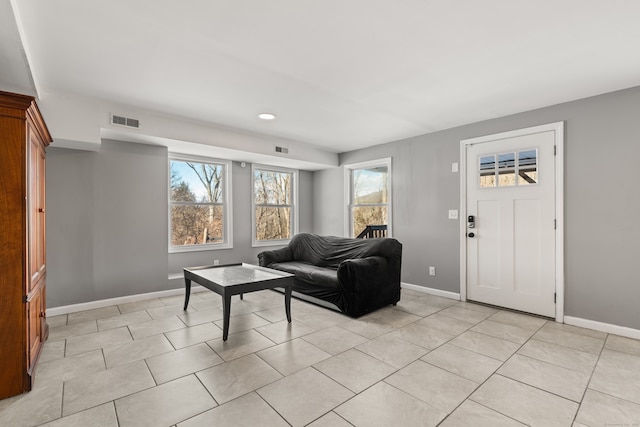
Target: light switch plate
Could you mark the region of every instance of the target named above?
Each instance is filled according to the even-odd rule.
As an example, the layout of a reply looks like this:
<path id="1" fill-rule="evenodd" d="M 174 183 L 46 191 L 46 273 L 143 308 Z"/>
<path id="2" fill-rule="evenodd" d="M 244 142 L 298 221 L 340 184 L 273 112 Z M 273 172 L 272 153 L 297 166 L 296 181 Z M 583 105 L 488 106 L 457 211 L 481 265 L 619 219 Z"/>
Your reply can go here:
<path id="1" fill-rule="evenodd" d="M 459 165 L 458 162 L 453 162 L 451 166 L 451 169 L 452 173 L 457 173 L 459 169 Z"/>
<path id="2" fill-rule="evenodd" d="M 448 219 L 458 219 L 458 210 L 449 210 L 448 213 Z"/>

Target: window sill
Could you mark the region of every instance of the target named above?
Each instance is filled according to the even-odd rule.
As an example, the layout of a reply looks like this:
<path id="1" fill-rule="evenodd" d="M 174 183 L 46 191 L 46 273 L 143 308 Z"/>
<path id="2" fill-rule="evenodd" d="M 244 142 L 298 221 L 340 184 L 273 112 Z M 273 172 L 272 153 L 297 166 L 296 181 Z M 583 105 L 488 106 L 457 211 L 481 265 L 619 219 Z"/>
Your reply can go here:
<path id="1" fill-rule="evenodd" d="M 234 247 L 230 242 L 226 244 L 206 245 L 196 245 L 180 247 L 169 247 L 168 252 L 169 254 L 176 253 L 201 252 L 202 251 L 213 251 L 218 250 L 231 249 Z"/>
<path id="2" fill-rule="evenodd" d="M 277 240 L 259 241 L 253 241 L 252 243 L 252 247 L 266 247 L 281 246 L 285 246 L 289 244 L 290 240 L 291 239 L 285 239 L 281 240 Z"/>

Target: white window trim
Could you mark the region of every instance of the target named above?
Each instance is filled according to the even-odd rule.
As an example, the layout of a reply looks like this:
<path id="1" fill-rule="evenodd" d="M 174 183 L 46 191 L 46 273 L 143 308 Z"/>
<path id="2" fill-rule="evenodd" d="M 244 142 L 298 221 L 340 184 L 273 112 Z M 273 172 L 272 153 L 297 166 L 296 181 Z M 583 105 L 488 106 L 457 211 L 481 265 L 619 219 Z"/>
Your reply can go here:
<path id="1" fill-rule="evenodd" d="M 251 189 L 251 233 L 252 247 L 281 246 L 288 244 L 290 239 L 269 240 L 261 241 L 256 241 L 256 220 L 255 213 L 256 209 L 255 202 L 254 185 L 255 169 L 278 172 L 291 173 L 293 178 L 292 201 L 292 228 L 291 232 L 292 236 L 298 233 L 298 213 L 299 209 L 298 204 L 298 179 L 299 171 L 296 169 L 285 168 L 260 164 L 252 164 L 251 169 L 251 177 L 250 181 Z"/>
<path id="2" fill-rule="evenodd" d="M 167 188 L 169 193 L 168 200 L 168 228 L 167 241 L 169 253 L 179 253 L 229 249 L 233 249 L 233 213 L 232 202 L 233 196 L 231 192 L 232 186 L 232 161 L 228 160 L 175 153 L 169 153 L 168 157 L 167 170 L 170 171 L 170 164 L 172 160 L 205 163 L 210 163 L 223 164 L 225 168 L 223 183 L 223 192 L 224 198 L 223 204 L 224 208 L 223 212 L 224 224 L 224 243 L 218 244 L 204 244 L 184 246 L 171 246 L 171 198 L 170 194 L 171 184 L 171 177 L 169 172 L 168 177 Z"/>
<path id="3" fill-rule="evenodd" d="M 344 194 L 345 198 L 344 223 L 344 233 L 345 237 L 351 237 L 353 225 L 351 215 L 351 193 L 352 189 L 351 180 L 351 171 L 355 169 L 360 169 L 381 166 L 386 166 L 388 171 L 388 187 L 389 185 L 388 211 L 387 237 L 393 237 L 392 217 L 393 205 L 392 165 L 392 158 L 390 157 L 385 158 L 356 163 L 348 164 L 343 165 L 344 171 Z"/>

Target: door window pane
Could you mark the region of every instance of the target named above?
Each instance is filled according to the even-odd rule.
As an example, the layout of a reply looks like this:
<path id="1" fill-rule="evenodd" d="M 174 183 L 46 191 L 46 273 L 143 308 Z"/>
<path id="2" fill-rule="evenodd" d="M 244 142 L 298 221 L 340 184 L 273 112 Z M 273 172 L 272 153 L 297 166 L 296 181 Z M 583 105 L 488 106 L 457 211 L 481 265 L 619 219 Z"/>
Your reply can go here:
<path id="1" fill-rule="evenodd" d="M 490 156 L 484 156 L 480 158 L 480 187 L 482 188 L 495 187 L 496 185 L 495 173 L 496 159 L 495 154 Z"/>
<path id="2" fill-rule="evenodd" d="M 483 171 L 494 171 L 495 167 L 495 155 L 490 155 L 492 156 L 484 156 L 480 158 L 480 170 Z"/>
<path id="3" fill-rule="evenodd" d="M 501 169 L 513 169 L 515 166 L 515 153 L 506 153 L 502 154 L 498 154 L 498 167 Z"/>
<path id="4" fill-rule="evenodd" d="M 538 184 L 537 149 L 528 149 L 524 151 L 503 153 L 481 156 L 479 159 L 479 184 L 480 188 L 508 187 L 519 185 Z"/>
<path id="5" fill-rule="evenodd" d="M 529 150 L 525 151 L 518 152 L 518 156 L 519 176 L 518 185 L 536 184 L 538 181 L 537 158 L 537 150 Z"/>
<path id="6" fill-rule="evenodd" d="M 504 153 L 498 155 L 498 187 L 514 186 L 516 185 L 515 174 L 515 153 L 511 152 L 512 153 Z"/>

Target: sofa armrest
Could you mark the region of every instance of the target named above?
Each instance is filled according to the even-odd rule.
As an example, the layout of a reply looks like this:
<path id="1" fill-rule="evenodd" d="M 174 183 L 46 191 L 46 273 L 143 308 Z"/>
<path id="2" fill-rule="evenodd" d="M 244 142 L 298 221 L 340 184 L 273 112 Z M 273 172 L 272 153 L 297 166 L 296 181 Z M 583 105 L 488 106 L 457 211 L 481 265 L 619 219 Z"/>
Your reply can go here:
<path id="1" fill-rule="evenodd" d="M 289 245 L 280 249 L 260 252 L 258 255 L 259 265 L 266 267 L 274 263 L 293 261 L 293 257 Z"/>
<path id="2" fill-rule="evenodd" d="M 397 303 L 400 298 L 400 273 L 394 263 L 389 262 L 386 258 L 378 256 L 372 256 L 363 258 L 346 260 L 341 263 L 338 269 L 338 278 L 340 290 L 343 294 L 346 314 L 357 317 L 383 305 Z"/>

